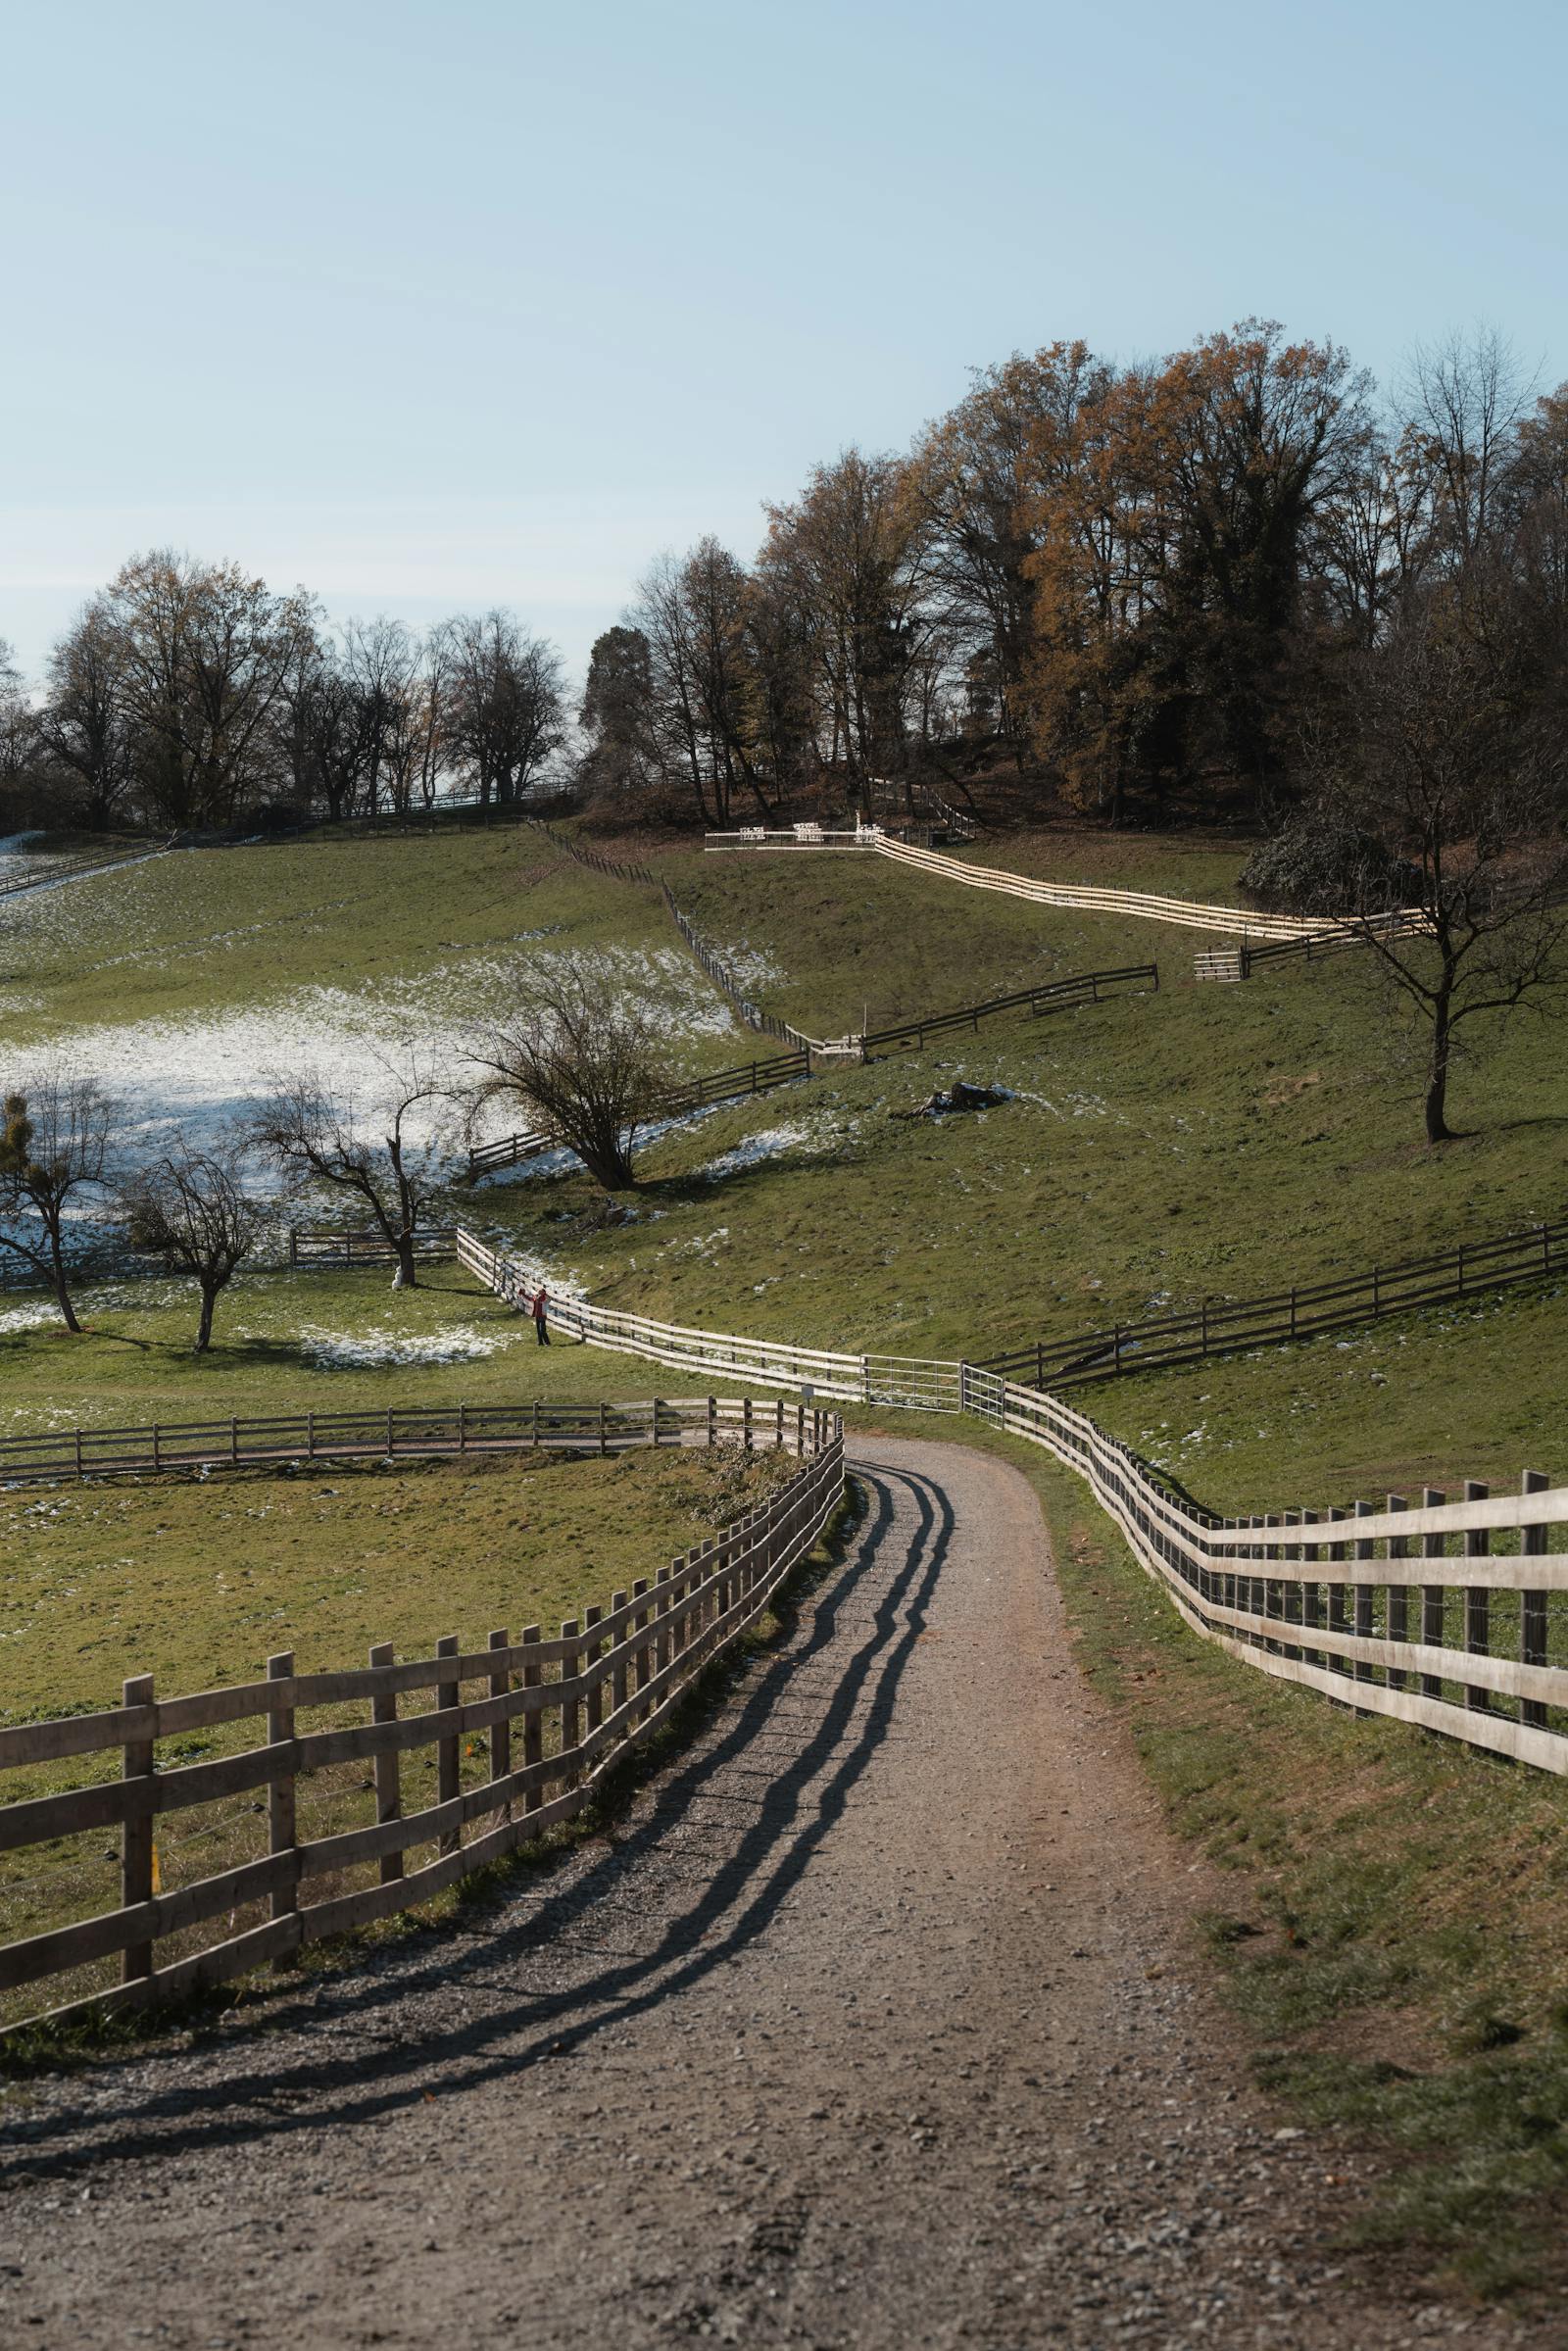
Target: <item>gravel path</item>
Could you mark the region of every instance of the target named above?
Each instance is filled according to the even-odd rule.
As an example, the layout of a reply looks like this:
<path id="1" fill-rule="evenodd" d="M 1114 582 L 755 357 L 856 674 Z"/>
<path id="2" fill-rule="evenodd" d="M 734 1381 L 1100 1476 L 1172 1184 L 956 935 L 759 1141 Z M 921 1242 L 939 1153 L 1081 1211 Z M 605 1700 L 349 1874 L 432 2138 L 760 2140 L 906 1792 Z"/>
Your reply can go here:
<path id="1" fill-rule="evenodd" d="M 649 1788 L 620 1830 L 509 1902 L 485 1933 L 424 1938 L 287 1999 L 270 2033 L 240 2026 L 45 2084 L 11 2119 L 0 2173 L 0 2329 L 8 2346 L 477 2344 L 661 2346 L 692 2338 L 818 2346 L 1400 2346 L 1457 2337 L 1487 2347 L 1550 2338 L 1422 2298 L 1329 2250 L 1358 2192 L 1354 2157 L 1281 2126 L 1249 2090 L 1236 2039 L 1194 1976 L 1191 1916 L 1210 1896 L 1205 1872 L 1165 1836 L 1134 1758 L 1072 1666 L 1037 1501 L 1017 1472 L 959 1445 L 861 1440 L 868 1511 L 845 1566 L 809 1595 L 786 1642 L 749 1672 L 695 1749 Z"/>

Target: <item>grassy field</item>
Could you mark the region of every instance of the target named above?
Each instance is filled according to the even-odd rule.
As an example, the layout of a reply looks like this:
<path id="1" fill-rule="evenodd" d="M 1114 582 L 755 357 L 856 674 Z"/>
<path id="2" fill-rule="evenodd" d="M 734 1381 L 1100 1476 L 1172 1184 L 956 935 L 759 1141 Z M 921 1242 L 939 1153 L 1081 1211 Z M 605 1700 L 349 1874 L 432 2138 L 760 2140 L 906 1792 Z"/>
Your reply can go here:
<path id="1" fill-rule="evenodd" d="M 1300 2119 L 1382 2148 L 1386 2166 L 1357 2227 L 1361 2242 L 1399 2247 L 1429 2267 L 1433 2282 L 1487 2296 L 1521 2289 L 1556 2298 L 1568 2285 L 1568 2009 L 1561 1960 L 1568 1930 L 1568 1789 L 1561 1781 L 1348 1713 L 1236 1667 L 1185 1629 L 1078 1482 L 1031 1446 L 996 1440 L 1037 1483 L 1050 1519 L 1079 1656 L 1096 1686 L 1122 1714 L 1176 1828 L 1223 1871 L 1227 1890 L 1206 1923 L 1207 1947 L 1249 2034 L 1259 2079 Z"/>
<path id="2" fill-rule="evenodd" d="M 853 1348 L 976 1357 L 1030 1341 L 1368 1266 L 1560 1214 L 1568 1068 L 1539 1024 L 1495 1029 L 1454 1081 L 1462 1140 L 1434 1152 L 1421 1141 L 1419 1037 L 1355 955 L 1220 989 L 1188 978 L 1200 934 L 1032 907 L 849 858 L 743 862 L 641 844 L 761 1002 L 820 1032 L 908 1015 L 1074 970 L 1159 958 L 1159 994 L 981 1033 L 712 1112 L 647 1145 L 638 1192 L 613 1219 L 582 1174 L 519 1171 L 441 1207 L 592 1298 L 700 1325 Z M 1399 2155 L 1368 2231 L 1422 2242 L 1484 2290 L 1548 2273 L 1568 2143 L 1568 2044 L 1558 1961 L 1568 1915 L 1562 1787 L 1264 1684 L 1189 1637 L 1076 1485 L 1030 1447 L 1014 1447 L 1047 1498 L 1085 1664 L 1126 1715 L 1178 1828 L 1220 1860 L 1236 1888 L 1211 1935 L 1271 2082 L 1305 2114 L 1384 2138 Z M 660 960 L 673 939 L 651 893 L 545 862 L 514 837 L 226 853 L 223 863 L 170 859 L 101 886 L 78 970 L 66 934 L 31 965 L 6 922 L 1 978 L 32 1039 L 93 1023 L 216 1017 L 319 987 L 373 1006 L 467 1003 L 504 947 L 619 942 L 713 1018 L 688 1046 L 695 1066 L 751 1054 L 701 980 Z M 1525 1467 L 1564 1474 L 1568 1288 L 1553 1282 L 1325 1339 L 1082 1390 L 1083 1403 L 1218 1511 L 1322 1506 L 1473 1477 L 1511 1487 Z M 234 1287 L 210 1359 L 190 1360 L 191 1298 L 164 1283 L 105 1285 L 89 1297 L 89 1336 L 68 1341 L 25 1296 L 0 1299 L 0 1431 L 278 1408 L 680 1392 L 684 1375 L 574 1346 L 539 1351 L 518 1320 L 448 1267 L 396 1295 L 382 1275 L 251 1274 Z M 227 1490 L 250 1574 L 224 1568 L 232 1638 L 256 1648 L 401 1636 L 385 1602 L 419 1612 L 438 1498 L 472 1564 L 475 1620 L 520 1616 L 500 1570 L 504 1478 L 478 1477 L 460 1502 L 437 1472 L 290 1481 L 263 1519 L 250 1481 Z M 218 1592 L 202 1534 L 218 1487 L 58 1490 L 60 1548 L 32 1495 L 0 1495 L 16 1607 L 75 1579 L 72 1599 L 41 1603 L 31 1656 L 112 1678 L 180 1597 L 149 1581 L 183 1546 Z M 1209 844 L 1037 835 L 970 853 L 1026 871 L 1227 900 L 1243 852 Z M 598 1577 L 574 1578 L 560 1607 L 621 1580 L 582 1470 L 543 1471 L 522 1515 L 578 1510 Z M 1004 1085 L 1011 1099 L 984 1114 L 911 1126 L 892 1116 L 958 1076 Z M 265 1620 L 269 1579 L 298 1566 L 291 1634 Z M 135 881 L 136 936 L 114 910 Z M 551 1556 L 577 1550 L 564 1516 Z M 1 1642 L 11 1676 L 27 1642 Z"/>
<path id="3" fill-rule="evenodd" d="M 792 1456 L 723 1448 L 630 1452 L 614 1460 L 478 1460 L 421 1465 L 314 1464 L 308 1469 L 123 1479 L 0 1493 L 0 1546 L 8 1562 L 0 1607 L 0 1724 L 116 1705 L 126 1675 L 150 1671 L 164 1696 L 259 1678 L 269 1655 L 291 1648 L 301 1673 L 364 1664 L 370 1643 L 390 1640 L 399 1656 L 430 1654 L 442 1634 L 457 1634 L 465 1650 L 482 1648 L 491 1630 L 540 1624 L 552 1636 L 563 1618 L 610 1598 L 738 1517 L 794 1469 Z M 116 1906 L 118 1840 L 100 1830 L 0 1855 L 0 1902 L 8 1939 Z M 264 1806 L 247 1797 L 170 1815 L 158 1829 L 159 1880 L 165 1891 L 265 1850 Z M 372 1819 L 364 1773 L 346 1766 L 311 1774 L 301 1787 L 303 1834 L 314 1837 Z M 117 1774 L 119 1751 L 6 1774 L 5 1799 L 16 1802 Z M 159 1762 L 174 1765 L 255 1744 L 260 1726 L 253 1720 L 162 1742 Z M 405 1764 L 405 1804 L 433 1800 L 434 1750 L 416 1750 Z M 108 1979 L 100 1967 L 49 1986 L 51 2000 L 78 1996 Z M 363 1709 L 318 1708 L 299 1721 L 302 1732 L 363 1718 Z M 468 1784 L 486 1774 L 487 1742 L 468 1740 L 462 1763 Z M 38 2006 L 36 1986 L 0 2001 L 0 2023 Z"/>

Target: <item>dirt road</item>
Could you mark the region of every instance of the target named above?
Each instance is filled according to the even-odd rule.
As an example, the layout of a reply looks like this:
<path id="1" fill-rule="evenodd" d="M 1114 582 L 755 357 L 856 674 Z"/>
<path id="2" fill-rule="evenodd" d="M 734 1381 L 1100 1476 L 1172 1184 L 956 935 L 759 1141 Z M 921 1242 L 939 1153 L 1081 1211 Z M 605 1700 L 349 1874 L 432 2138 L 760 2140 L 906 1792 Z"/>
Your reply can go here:
<path id="1" fill-rule="evenodd" d="M 1330 2244 L 1359 2190 L 1347 2153 L 1290 2131 L 1250 2094 L 1235 2036 L 1193 1977 L 1192 1917 L 1210 1889 L 1161 1829 L 1137 1766 L 1072 1666 L 1035 1497 L 1016 1472 L 957 1445 L 863 1441 L 867 1515 L 845 1566 L 808 1597 L 787 1641 L 751 1671 L 697 1747 L 648 1790 L 619 1833 L 512 1901 L 483 1935 L 431 1937 L 290 1998 L 273 2032 L 235 2028 L 44 2086 L 9 2127 L 0 2178 L 0 2329 L 9 2345 L 292 2346 L 482 2344 L 654 2346 L 696 2338 L 818 2346 L 1321 2346 L 1540 2342 L 1507 2323 L 1397 2297 Z"/>

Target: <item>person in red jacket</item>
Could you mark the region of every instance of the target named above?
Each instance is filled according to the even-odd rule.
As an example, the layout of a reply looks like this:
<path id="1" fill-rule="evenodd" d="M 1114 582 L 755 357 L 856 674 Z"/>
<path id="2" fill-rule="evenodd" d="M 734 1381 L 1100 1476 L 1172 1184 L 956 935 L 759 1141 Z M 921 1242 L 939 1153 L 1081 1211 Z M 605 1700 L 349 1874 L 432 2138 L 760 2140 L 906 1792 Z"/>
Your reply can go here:
<path id="1" fill-rule="evenodd" d="M 547 1319 L 548 1296 L 546 1287 L 541 1285 L 532 1302 L 532 1315 L 535 1327 L 537 1345 L 542 1346 L 551 1345 Z"/>

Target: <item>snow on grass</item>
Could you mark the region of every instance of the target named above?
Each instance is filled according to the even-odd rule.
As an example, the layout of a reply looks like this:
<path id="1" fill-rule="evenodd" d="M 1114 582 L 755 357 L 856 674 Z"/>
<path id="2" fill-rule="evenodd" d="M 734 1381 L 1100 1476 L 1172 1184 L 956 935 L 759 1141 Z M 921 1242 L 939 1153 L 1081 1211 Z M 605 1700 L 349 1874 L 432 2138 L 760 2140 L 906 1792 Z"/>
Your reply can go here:
<path id="1" fill-rule="evenodd" d="M 808 1129 L 802 1125 L 780 1125 L 760 1130 L 696 1171 L 699 1177 L 707 1181 L 716 1181 L 768 1158 L 778 1156 L 794 1147 L 810 1139 Z"/>
<path id="2" fill-rule="evenodd" d="M 300 1325 L 294 1339 L 305 1358 L 318 1368 L 329 1369 L 436 1364 L 475 1360 L 493 1355 L 517 1343 L 528 1331 L 521 1317 L 515 1323 L 489 1331 L 460 1324 L 429 1333 L 409 1333 L 384 1324 L 354 1331 L 334 1331 L 312 1324 Z"/>
<path id="3" fill-rule="evenodd" d="M 311 1068 L 331 1088 L 370 1106 L 386 1088 L 386 1064 L 414 1048 L 438 1053 L 454 1082 L 462 1082 L 464 1042 L 487 1020 L 505 1017 L 516 956 L 490 954 L 381 981 L 357 991 L 318 984 L 262 1004 L 218 1012 L 81 1027 L 59 1041 L 57 1048 L 125 1104 L 125 1128 L 147 1139 L 180 1129 L 199 1144 L 251 1109 L 265 1092 L 270 1072 Z M 673 1037 L 725 1033 L 732 1025 L 729 1009 L 677 951 L 613 948 L 603 953 L 612 980 L 646 1004 L 659 1028 Z M 449 1103 L 422 1104 L 410 1123 L 416 1141 L 454 1140 L 455 1118 Z M 549 949 L 526 959 L 547 966 L 563 958 Z"/>

